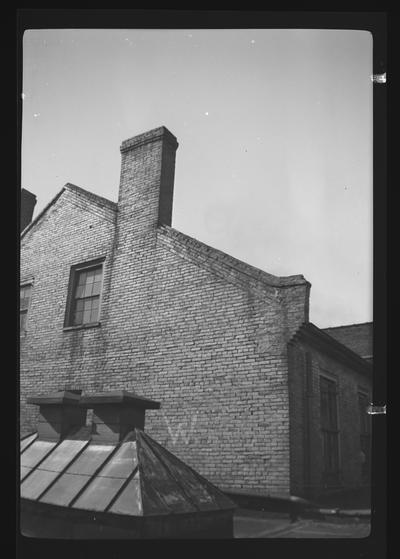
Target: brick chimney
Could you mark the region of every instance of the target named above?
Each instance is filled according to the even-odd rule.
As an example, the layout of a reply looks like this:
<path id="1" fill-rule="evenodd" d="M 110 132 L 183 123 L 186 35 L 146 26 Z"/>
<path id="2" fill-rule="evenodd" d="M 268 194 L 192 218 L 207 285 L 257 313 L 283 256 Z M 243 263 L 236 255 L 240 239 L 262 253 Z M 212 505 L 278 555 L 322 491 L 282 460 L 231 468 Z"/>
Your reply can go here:
<path id="1" fill-rule="evenodd" d="M 98 442 L 113 443 L 121 441 L 127 433 L 135 428 L 144 429 L 145 417 L 145 413 L 146 409 L 159 409 L 160 405 L 158 402 L 141 397 L 131 392 L 123 390 L 119 390 L 103 393 L 98 393 L 81 397 L 81 406 L 87 408 L 93 409 L 92 440 Z"/>
<path id="2" fill-rule="evenodd" d="M 73 430 L 85 426 L 86 418 L 86 409 L 80 407 L 81 391 L 73 390 L 75 391 L 61 391 L 44 395 L 34 396 L 28 398 L 26 403 L 40 405 L 39 418 L 37 427 L 38 437 L 41 439 L 57 441 L 61 439 Z"/>
<path id="3" fill-rule="evenodd" d="M 151 302 L 153 295 L 152 279 L 157 262 L 157 229 L 160 224 L 171 225 L 176 150 L 178 146 L 177 139 L 163 126 L 124 141 L 120 147 L 121 153 L 121 173 L 115 236 L 113 245 L 111 286 L 108 303 L 109 312 L 107 318 L 110 331 L 120 329 L 122 315 L 131 328 L 129 342 L 135 366 L 135 347 L 140 354 L 142 343 L 150 324 Z M 134 295 L 126 290 L 127 274 L 131 285 L 135 286 Z"/>
<path id="4" fill-rule="evenodd" d="M 120 147 L 121 155 L 121 170 L 118 208 L 119 212 L 118 219 L 121 222 L 129 221 L 136 234 L 142 232 L 147 232 L 161 224 L 171 225 L 176 150 L 179 145 L 174 135 L 162 126 L 124 141 Z"/>
<path id="5" fill-rule="evenodd" d="M 32 220 L 32 218 L 37 199 L 35 195 L 22 187 L 21 192 L 21 200 L 20 207 L 21 211 L 20 216 L 20 228 L 21 232 Z"/>

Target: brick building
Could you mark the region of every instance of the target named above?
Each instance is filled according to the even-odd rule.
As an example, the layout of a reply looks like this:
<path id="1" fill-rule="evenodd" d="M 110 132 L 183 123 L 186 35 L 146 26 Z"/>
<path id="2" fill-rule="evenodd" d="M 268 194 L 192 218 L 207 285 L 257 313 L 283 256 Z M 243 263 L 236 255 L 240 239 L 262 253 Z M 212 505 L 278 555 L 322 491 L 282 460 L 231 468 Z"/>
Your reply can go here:
<path id="1" fill-rule="evenodd" d="M 352 350 L 371 363 L 373 362 L 373 323 L 363 323 L 361 324 L 355 324 L 326 328 L 322 330 Z"/>
<path id="2" fill-rule="evenodd" d="M 21 234 L 21 309 L 20 363 L 21 429 L 23 434 L 35 428 L 36 410 L 25 402 L 29 395 L 63 389 L 81 389 L 86 393 L 122 389 L 135 392 L 161 402 L 161 411 L 147 413 L 146 432 L 220 488 L 274 494 L 314 495 L 329 487 L 357 487 L 367 480 L 361 451 L 368 445 L 369 428 L 364 404 L 370 402 L 372 366 L 357 353 L 308 321 L 310 283 L 301 275 L 277 277 L 242 262 L 171 228 L 176 139 L 164 126 L 122 142 L 121 151 L 122 162 L 118 204 L 70 184 L 65 185 L 57 195 Z"/>

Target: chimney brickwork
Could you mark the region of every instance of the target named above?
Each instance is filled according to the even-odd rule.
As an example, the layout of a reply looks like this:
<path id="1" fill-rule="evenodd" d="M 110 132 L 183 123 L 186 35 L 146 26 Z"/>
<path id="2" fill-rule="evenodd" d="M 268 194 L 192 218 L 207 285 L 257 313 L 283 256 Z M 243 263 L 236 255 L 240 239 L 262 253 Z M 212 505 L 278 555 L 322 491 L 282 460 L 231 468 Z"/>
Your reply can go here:
<path id="1" fill-rule="evenodd" d="M 36 196 L 32 193 L 23 188 L 21 190 L 20 213 L 20 230 L 22 231 L 31 223 L 35 206 L 37 201 Z"/>
<path id="2" fill-rule="evenodd" d="M 127 236 L 131 236 L 131 241 L 139 240 L 141 235 L 154 232 L 155 228 L 161 224 L 171 225 L 175 164 L 175 155 L 178 144 L 176 138 L 163 126 L 123 142 L 120 148 L 121 154 L 121 172 L 118 205 L 118 225 L 120 241 L 120 245 L 124 243 Z"/>
<path id="3" fill-rule="evenodd" d="M 37 431 L 40 439 L 52 441 L 58 441 L 71 432 L 85 426 L 86 420 L 86 410 L 80 407 L 80 391 L 69 392 L 67 391 L 60 391 L 55 393 L 29 397 L 27 403 L 39 406 L 39 413 L 37 425 Z"/>
<path id="4" fill-rule="evenodd" d="M 99 443 L 104 442 L 109 443 L 121 442 L 128 433 L 136 428 L 144 430 L 146 409 L 159 409 L 160 403 L 139 397 L 135 394 L 122 390 L 105 393 L 84 395 L 81 400 L 81 406 L 91 409 L 93 409 L 92 426 L 92 439 Z"/>

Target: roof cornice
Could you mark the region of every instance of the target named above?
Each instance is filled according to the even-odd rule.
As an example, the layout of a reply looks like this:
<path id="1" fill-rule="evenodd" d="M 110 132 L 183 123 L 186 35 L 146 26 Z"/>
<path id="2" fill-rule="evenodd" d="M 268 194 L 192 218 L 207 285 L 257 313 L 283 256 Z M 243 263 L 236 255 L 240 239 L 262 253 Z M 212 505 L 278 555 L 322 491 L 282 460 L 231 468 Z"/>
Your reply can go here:
<path id="1" fill-rule="evenodd" d="M 289 344 L 298 341 L 302 341 L 308 343 L 317 349 L 319 349 L 334 358 L 364 374 L 371 375 L 373 370 L 371 363 L 368 362 L 346 346 L 341 343 L 310 322 L 303 324 L 294 335 L 289 342 Z"/>
<path id="2" fill-rule="evenodd" d="M 238 282 L 247 288 L 255 287 L 256 291 L 259 287 L 262 291 L 268 290 L 270 297 L 276 298 L 275 291 L 282 289 L 298 286 L 310 286 L 310 283 L 301 275 L 296 275 L 283 277 L 275 276 L 235 258 L 225 253 L 175 229 L 165 225 L 159 227 L 157 232 L 160 239 L 168 239 L 176 249 L 184 249 L 185 253 L 189 254 L 196 264 L 208 270 L 216 272 L 216 264 L 220 274 L 223 278 L 234 283 Z M 178 250 L 178 254 L 184 255 Z"/>

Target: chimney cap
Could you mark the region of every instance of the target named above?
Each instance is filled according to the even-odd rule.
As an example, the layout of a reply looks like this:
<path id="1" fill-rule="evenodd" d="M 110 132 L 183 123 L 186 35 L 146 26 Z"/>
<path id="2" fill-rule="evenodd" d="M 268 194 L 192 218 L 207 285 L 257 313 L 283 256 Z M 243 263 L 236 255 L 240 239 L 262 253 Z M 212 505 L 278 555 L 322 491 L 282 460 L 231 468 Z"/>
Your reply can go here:
<path id="1" fill-rule="evenodd" d="M 160 403 L 156 401 L 139 396 L 135 393 L 124 390 L 117 390 L 108 392 L 96 393 L 82 397 L 80 401 L 81 406 L 89 408 L 100 405 L 124 404 L 133 407 L 140 407 L 144 409 L 160 409 Z"/>
<path id="2" fill-rule="evenodd" d="M 28 404 L 43 405 L 76 405 L 80 403 L 81 398 L 80 391 L 73 391 L 75 392 L 65 390 L 52 393 L 28 397 L 27 402 Z"/>
<path id="3" fill-rule="evenodd" d="M 37 198 L 37 196 L 33 193 L 26 189 L 22 187 L 21 190 L 21 192 L 25 197 L 30 198 L 36 202 Z"/>
<path id="4" fill-rule="evenodd" d="M 162 126 L 153 129 L 123 141 L 120 147 L 121 153 L 134 149 L 145 144 L 157 141 L 161 139 L 169 143 L 176 149 L 179 145 L 176 137 L 164 126 Z"/>

